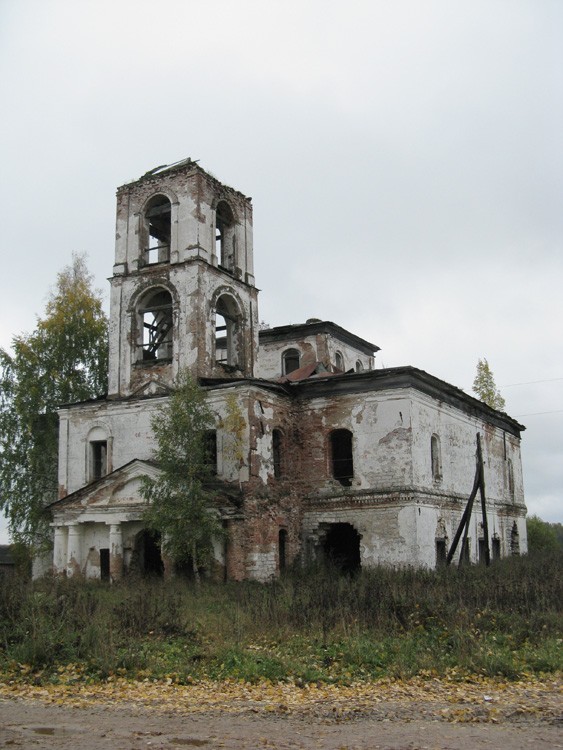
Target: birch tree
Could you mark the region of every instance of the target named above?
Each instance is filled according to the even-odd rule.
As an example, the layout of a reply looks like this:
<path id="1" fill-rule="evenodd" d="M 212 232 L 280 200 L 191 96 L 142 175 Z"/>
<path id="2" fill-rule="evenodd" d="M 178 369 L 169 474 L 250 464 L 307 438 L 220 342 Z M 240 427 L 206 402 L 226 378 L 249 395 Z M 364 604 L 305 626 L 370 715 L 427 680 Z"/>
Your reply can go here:
<path id="1" fill-rule="evenodd" d="M 102 306 L 101 293 L 92 286 L 93 278 L 88 272 L 85 256 L 75 253 L 71 263 L 58 274 L 56 285 L 48 299 L 43 317 L 38 318 L 36 328 L 32 333 L 16 335 L 12 340 L 11 352 L 0 348 L 0 506 L 7 518 L 13 541 L 35 544 L 46 537 L 44 506 L 57 498 L 58 426 L 57 407 L 62 404 L 85 400 L 104 394 L 107 388 L 107 319 Z"/>
<path id="2" fill-rule="evenodd" d="M 210 431 L 214 424 L 213 415 L 207 403 L 205 391 L 186 373 L 180 375 L 177 385 L 168 402 L 153 419 L 152 426 L 156 442 L 155 459 L 160 470 L 160 476 L 155 479 L 143 477 L 142 494 L 149 503 L 145 516 L 146 524 L 161 535 L 162 551 L 176 563 L 190 563 L 195 580 L 199 581 L 199 568 L 207 566 L 213 557 L 213 540 L 224 537 L 224 531 L 219 517 L 212 504 L 213 496 L 205 487 L 215 474 L 210 458 L 209 437 L 215 438 Z"/>

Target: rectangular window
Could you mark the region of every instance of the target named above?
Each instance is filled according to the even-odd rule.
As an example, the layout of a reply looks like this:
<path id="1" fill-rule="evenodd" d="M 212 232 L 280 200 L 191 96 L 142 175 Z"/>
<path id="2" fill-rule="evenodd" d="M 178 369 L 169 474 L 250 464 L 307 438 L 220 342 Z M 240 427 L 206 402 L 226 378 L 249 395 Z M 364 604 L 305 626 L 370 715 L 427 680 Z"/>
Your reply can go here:
<path id="1" fill-rule="evenodd" d="M 91 449 L 91 480 L 96 480 L 106 475 L 107 471 L 107 441 L 94 441 L 90 443 Z"/>
<path id="2" fill-rule="evenodd" d="M 330 440 L 333 477 L 337 480 L 344 486 L 351 486 L 354 475 L 352 444 L 352 433 L 346 429 L 336 429 L 330 435 Z"/>
<path id="3" fill-rule="evenodd" d="M 498 538 L 494 538 L 493 536 L 492 543 L 492 561 L 499 560 L 501 556 L 501 552 L 500 539 Z"/>
<path id="4" fill-rule="evenodd" d="M 218 471 L 217 462 L 218 457 L 217 452 L 217 435 L 216 430 L 207 430 L 204 436 L 204 449 L 205 463 L 210 473 L 214 476 L 216 476 Z"/>

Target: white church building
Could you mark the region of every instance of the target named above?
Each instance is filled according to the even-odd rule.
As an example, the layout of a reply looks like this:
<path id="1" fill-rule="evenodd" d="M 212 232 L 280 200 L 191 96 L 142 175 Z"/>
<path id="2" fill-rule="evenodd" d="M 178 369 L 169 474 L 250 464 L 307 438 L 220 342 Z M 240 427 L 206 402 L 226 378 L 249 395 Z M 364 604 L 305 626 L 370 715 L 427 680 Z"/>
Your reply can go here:
<path id="1" fill-rule="evenodd" d="M 157 169 L 118 189 L 115 258 L 111 280 L 109 387 L 105 397 L 60 407 L 59 499 L 49 506 L 54 532 L 53 570 L 58 573 L 114 580 L 129 573 L 174 573 L 174 564 L 161 555 L 158 537 L 145 528 L 140 484 L 142 475 L 157 476 L 151 422 L 169 396 L 179 372 L 187 367 L 205 390 L 217 422 L 208 436 L 215 461 L 214 504 L 228 534 L 216 547 L 212 576 L 225 579 L 268 579 L 292 564 L 329 555 L 347 569 L 383 564 L 432 568 L 444 562 L 471 492 L 476 470 L 476 435 L 481 438 L 486 496 L 486 525 L 477 505 L 471 515 L 465 545 L 455 553 L 477 563 L 488 546 L 494 558 L 526 552 L 525 510 L 520 449 L 522 424 L 416 367 L 374 368 L 378 347 L 329 321 L 311 319 L 301 324 L 260 330 L 253 262 L 253 213 L 251 199 L 218 181 L 190 159 Z"/>

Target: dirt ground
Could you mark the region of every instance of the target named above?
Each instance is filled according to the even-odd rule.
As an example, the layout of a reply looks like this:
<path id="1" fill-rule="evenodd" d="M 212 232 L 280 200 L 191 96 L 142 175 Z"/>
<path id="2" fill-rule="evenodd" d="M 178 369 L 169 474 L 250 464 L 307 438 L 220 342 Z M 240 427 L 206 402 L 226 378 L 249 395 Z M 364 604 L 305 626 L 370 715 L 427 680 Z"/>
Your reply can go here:
<path id="1" fill-rule="evenodd" d="M 339 689 L 230 685 L 180 686 L 156 684 L 133 686 L 126 683 L 107 686 L 101 691 L 70 685 L 55 690 L 0 684 L 0 746 L 52 750 L 176 750 L 182 747 L 249 749 L 255 748 L 352 750 L 357 749 L 398 750 L 508 748 L 512 750 L 551 750 L 563 747 L 563 721 L 560 683 L 504 685 L 480 683 L 472 686 L 452 686 L 438 682 L 374 685 L 364 688 Z"/>

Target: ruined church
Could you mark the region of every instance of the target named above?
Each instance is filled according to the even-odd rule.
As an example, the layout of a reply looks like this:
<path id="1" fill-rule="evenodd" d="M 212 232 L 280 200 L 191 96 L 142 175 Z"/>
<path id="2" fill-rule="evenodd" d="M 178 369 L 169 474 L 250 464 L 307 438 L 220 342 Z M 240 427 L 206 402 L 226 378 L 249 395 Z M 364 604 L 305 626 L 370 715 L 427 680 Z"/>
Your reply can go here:
<path id="1" fill-rule="evenodd" d="M 474 484 L 477 434 L 481 437 L 486 497 L 486 521 L 476 509 L 469 518 L 465 542 L 455 554 L 477 563 L 489 547 L 493 558 L 526 552 L 525 510 L 520 450 L 521 424 L 442 380 L 412 366 L 381 369 L 375 366 L 377 346 L 330 321 L 310 319 L 302 323 L 264 329 L 259 325 L 258 294 L 253 270 L 252 199 L 223 184 L 189 158 L 171 166 L 156 168 L 117 190 L 116 248 L 111 281 L 109 383 L 105 397 L 60 407 L 59 499 L 49 506 L 54 534 L 53 571 L 114 581 L 131 572 L 173 573 L 173 563 L 162 556 L 157 537 L 144 527 L 141 476 L 157 476 L 151 421 L 168 398 L 179 372 L 186 367 L 206 391 L 217 425 L 208 436 L 214 468 L 214 505 L 228 534 L 215 546 L 213 576 L 225 579 L 269 579 L 294 564 L 329 556 L 348 569 L 378 565 L 434 567 L 445 560 Z"/>

